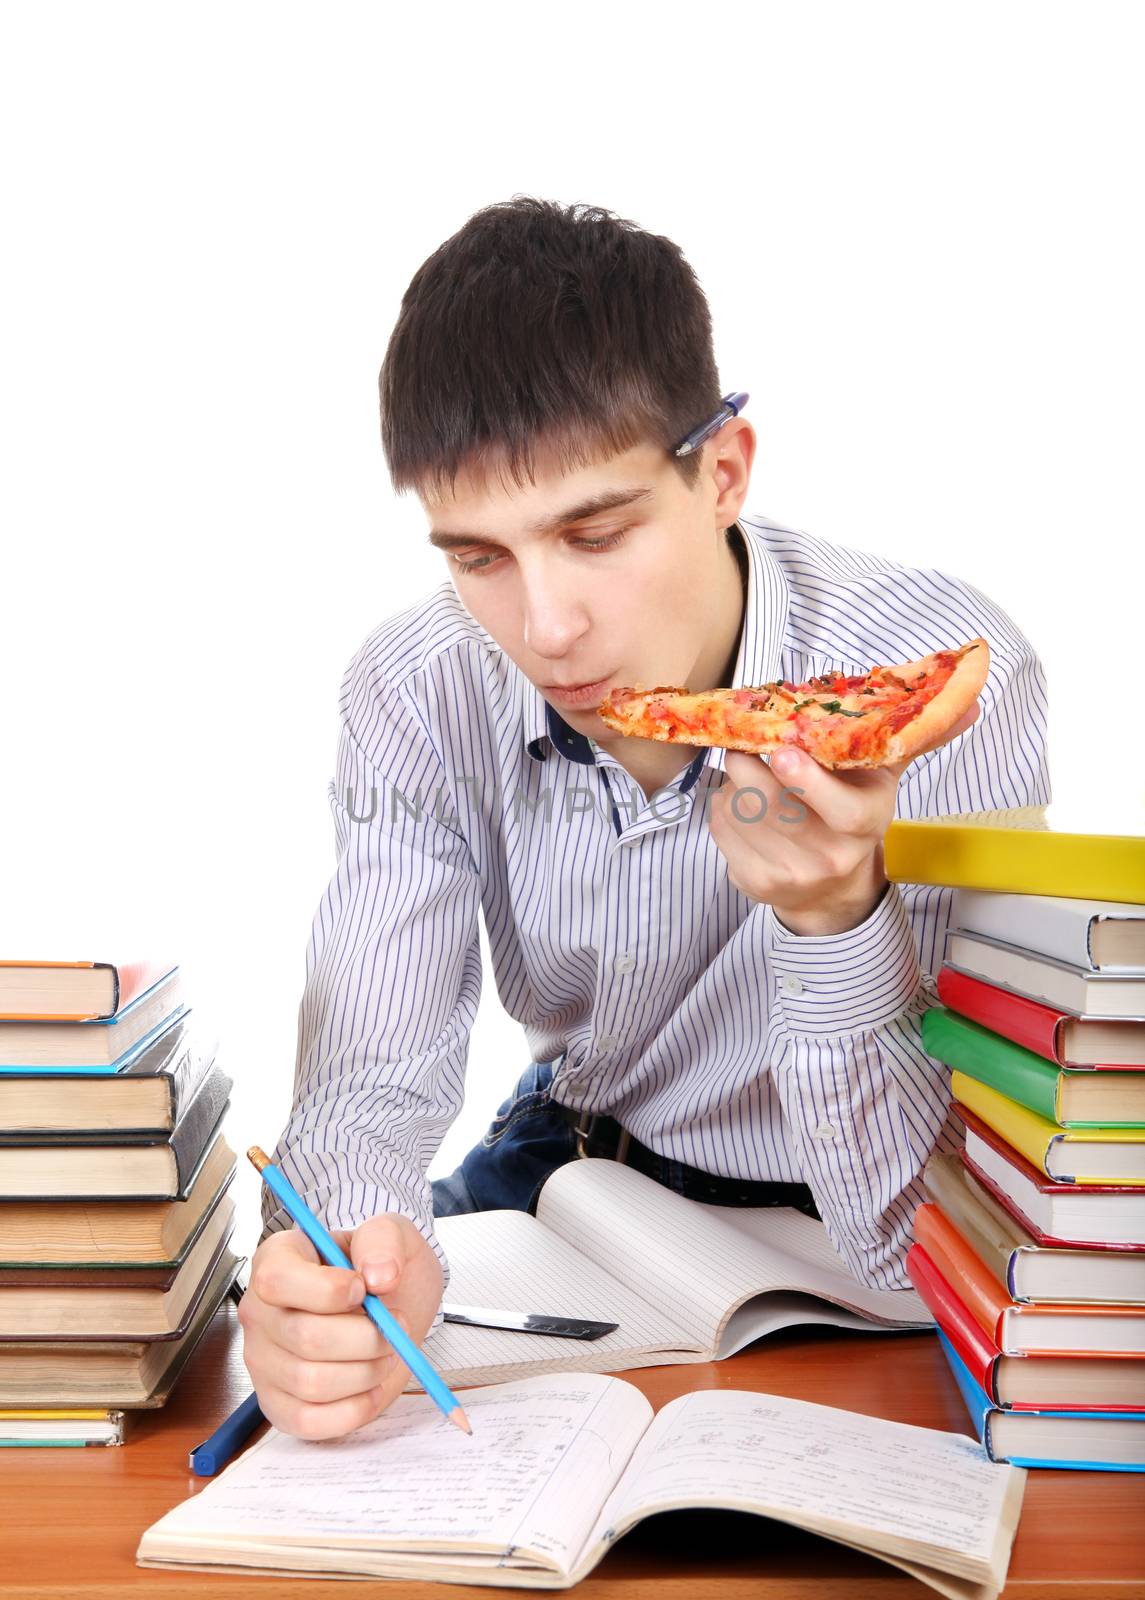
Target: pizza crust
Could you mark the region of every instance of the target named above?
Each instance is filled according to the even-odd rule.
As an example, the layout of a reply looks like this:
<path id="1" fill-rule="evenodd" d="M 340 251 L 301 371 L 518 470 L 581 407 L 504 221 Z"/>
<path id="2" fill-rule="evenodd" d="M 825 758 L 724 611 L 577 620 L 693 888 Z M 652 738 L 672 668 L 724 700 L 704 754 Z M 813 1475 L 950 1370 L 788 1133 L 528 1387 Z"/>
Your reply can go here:
<path id="1" fill-rule="evenodd" d="M 987 679 L 990 661 L 989 645 L 985 639 L 976 639 L 969 644 L 944 687 L 901 732 L 892 736 L 889 742 L 887 759 L 891 764 L 910 760 L 934 743 L 968 711 L 978 697 Z"/>

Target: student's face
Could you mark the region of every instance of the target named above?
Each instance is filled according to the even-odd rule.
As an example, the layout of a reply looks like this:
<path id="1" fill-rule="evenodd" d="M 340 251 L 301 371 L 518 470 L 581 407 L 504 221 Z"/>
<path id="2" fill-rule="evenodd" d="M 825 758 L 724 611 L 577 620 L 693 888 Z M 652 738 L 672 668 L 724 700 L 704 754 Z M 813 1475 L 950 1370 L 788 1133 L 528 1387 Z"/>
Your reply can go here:
<path id="1" fill-rule="evenodd" d="M 610 686 L 684 685 L 694 689 L 717 686 L 732 667 L 743 607 L 739 573 L 723 532 L 738 516 L 746 494 L 755 441 L 750 424 L 736 418 L 705 446 L 697 484 L 688 488 L 664 450 L 644 444 L 589 466 L 563 471 L 549 457 L 537 460 L 535 484 L 505 486 L 498 474 L 459 474 L 451 493 L 422 503 L 430 523 L 431 540 L 445 549 L 448 567 L 462 604 L 570 724 L 605 745 L 620 740 L 593 711 Z M 581 697 L 567 695 L 562 688 L 592 684 Z"/>

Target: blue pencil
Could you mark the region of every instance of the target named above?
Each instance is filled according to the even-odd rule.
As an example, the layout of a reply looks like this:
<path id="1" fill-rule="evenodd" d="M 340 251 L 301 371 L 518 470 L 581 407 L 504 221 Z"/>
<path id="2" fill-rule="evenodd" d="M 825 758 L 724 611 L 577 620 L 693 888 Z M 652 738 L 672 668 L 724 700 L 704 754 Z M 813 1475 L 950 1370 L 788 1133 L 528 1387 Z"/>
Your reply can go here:
<path id="1" fill-rule="evenodd" d="M 235 1453 L 254 1429 L 264 1420 L 256 1395 L 252 1393 L 231 1414 L 210 1437 L 191 1452 L 189 1458 L 189 1468 L 199 1476 L 213 1476 Z"/>
<path id="2" fill-rule="evenodd" d="M 375 1295 L 367 1292 L 362 1308 L 449 1421 L 467 1434 L 472 1432 L 464 1411 L 454 1395 L 416 1344 L 402 1328 L 382 1301 Z M 355 1271 L 353 1264 L 310 1210 L 288 1181 L 259 1146 L 248 1149 L 248 1157 L 289 1214 L 328 1264 Z"/>

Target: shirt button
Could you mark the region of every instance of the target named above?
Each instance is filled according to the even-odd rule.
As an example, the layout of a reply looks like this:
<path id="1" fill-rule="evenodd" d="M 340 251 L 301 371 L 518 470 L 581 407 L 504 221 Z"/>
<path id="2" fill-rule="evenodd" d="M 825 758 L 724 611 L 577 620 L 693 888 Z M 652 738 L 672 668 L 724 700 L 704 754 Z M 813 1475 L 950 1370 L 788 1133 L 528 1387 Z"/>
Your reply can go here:
<path id="1" fill-rule="evenodd" d="M 625 953 L 618 956 L 614 962 L 614 969 L 617 974 L 626 974 L 630 973 L 635 969 L 636 961 L 632 954 Z"/>
<path id="2" fill-rule="evenodd" d="M 791 995 L 800 995 L 804 989 L 803 982 L 795 975 L 786 975 L 780 979 L 780 988 L 782 992 Z"/>
<path id="3" fill-rule="evenodd" d="M 822 1122 L 815 1127 L 813 1136 L 817 1139 L 824 1142 L 836 1142 L 837 1130 L 835 1126 L 826 1122 Z"/>

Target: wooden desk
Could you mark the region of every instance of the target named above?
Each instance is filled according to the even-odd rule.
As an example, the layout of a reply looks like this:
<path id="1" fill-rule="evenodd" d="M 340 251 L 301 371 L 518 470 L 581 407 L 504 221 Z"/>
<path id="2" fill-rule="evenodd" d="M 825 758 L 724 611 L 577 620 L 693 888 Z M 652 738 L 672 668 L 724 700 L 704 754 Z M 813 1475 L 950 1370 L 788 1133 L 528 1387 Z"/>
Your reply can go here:
<path id="1" fill-rule="evenodd" d="M 166 1409 L 128 1415 L 128 1441 L 121 1449 L 0 1450 L 0 1597 L 35 1596 L 37 1600 L 117 1600 L 123 1594 L 153 1594 L 165 1600 L 208 1600 L 213 1596 L 298 1600 L 348 1600 L 354 1589 L 344 1580 L 296 1580 L 140 1569 L 133 1559 L 142 1530 L 206 1482 L 187 1470 L 187 1454 L 249 1390 L 234 1309 L 221 1309 Z M 630 1533 L 578 1589 L 589 1600 L 883 1600 L 919 1600 L 936 1592 L 879 1562 L 775 1523 L 699 1512 L 653 1520 Z M 657 1406 L 691 1388 L 743 1388 L 784 1394 L 916 1424 L 969 1432 L 966 1416 L 933 1335 L 874 1336 L 808 1329 L 767 1339 L 752 1352 L 721 1363 L 658 1368 L 628 1375 Z M 1128 1600 L 1145 1596 L 1145 1475 L 1031 1471 L 1005 1595 L 1012 1600 Z M 497 1589 L 393 1582 L 383 1585 L 387 1597 L 491 1598 Z"/>

